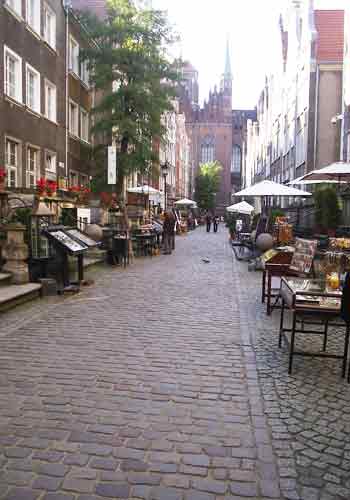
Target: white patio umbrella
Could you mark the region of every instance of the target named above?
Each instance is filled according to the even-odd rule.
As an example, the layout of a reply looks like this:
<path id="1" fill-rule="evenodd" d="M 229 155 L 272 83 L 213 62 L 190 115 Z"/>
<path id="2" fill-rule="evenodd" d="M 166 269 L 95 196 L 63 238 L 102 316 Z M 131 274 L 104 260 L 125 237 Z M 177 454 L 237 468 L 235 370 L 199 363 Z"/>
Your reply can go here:
<path id="1" fill-rule="evenodd" d="M 287 185 L 309 185 L 328 184 L 339 184 L 339 182 L 335 180 L 312 180 L 304 179 L 303 180 L 304 176 L 301 176 L 289 182 Z M 341 181 L 342 184 L 346 181 Z"/>
<path id="2" fill-rule="evenodd" d="M 307 197 L 312 195 L 311 193 L 307 192 L 288 186 L 281 184 L 276 183 L 268 180 L 264 180 L 245 189 L 234 194 L 235 197 L 267 197 L 271 196 L 292 197 Z"/>
<path id="3" fill-rule="evenodd" d="M 197 206 L 197 203 L 195 201 L 185 198 L 183 199 L 181 199 L 175 202 L 175 205 L 180 206 Z"/>
<path id="4" fill-rule="evenodd" d="M 230 206 L 226 208 L 226 211 L 230 213 L 238 213 L 242 214 L 249 215 L 254 211 L 254 207 L 248 203 L 244 201 L 243 201 L 236 204 Z"/>
<path id="5" fill-rule="evenodd" d="M 346 182 L 350 182 L 350 163 L 340 162 L 335 162 L 325 167 L 310 172 L 301 177 L 299 181 L 334 181 L 338 183 Z"/>
<path id="6" fill-rule="evenodd" d="M 141 194 L 146 194 L 144 195 L 153 194 L 160 194 L 162 193 L 158 190 L 148 185 L 142 185 L 144 186 L 133 187 L 128 189 L 128 192 L 132 193 Z"/>

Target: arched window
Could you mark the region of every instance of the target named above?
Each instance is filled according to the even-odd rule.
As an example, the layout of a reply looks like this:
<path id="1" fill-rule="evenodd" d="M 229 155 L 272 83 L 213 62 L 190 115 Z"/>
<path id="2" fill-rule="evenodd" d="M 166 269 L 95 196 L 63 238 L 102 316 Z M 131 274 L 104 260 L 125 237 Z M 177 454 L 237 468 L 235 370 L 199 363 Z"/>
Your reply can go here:
<path id="1" fill-rule="evenodd" d="M 238 173 L 241 171 L 241 150 L 240 146 L 236 145 L 234 145 L 233 148 L 232 155 L 231 172 Z"/>
<path id="2" fill-rule="evenodd" d="M 201 145 L 201 163 L 206 163 L 213 162 L 215 158 L 214 138 L 211 136 L 206 136 L 203 141 Z"/>

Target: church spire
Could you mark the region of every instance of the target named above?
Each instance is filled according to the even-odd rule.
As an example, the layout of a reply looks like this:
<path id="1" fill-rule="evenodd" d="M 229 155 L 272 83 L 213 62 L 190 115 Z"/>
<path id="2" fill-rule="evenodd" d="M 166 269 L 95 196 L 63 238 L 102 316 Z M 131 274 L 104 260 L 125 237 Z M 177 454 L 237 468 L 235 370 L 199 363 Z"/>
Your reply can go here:
<path id="1" fill-rule="evenodd" d="M 230 49 L 229 36 L 227 36 L 226 49 L 225 69 L 224 74 L 224 78 L 227 79 L 232 79 L 231 60 L 230 53 Z"/>

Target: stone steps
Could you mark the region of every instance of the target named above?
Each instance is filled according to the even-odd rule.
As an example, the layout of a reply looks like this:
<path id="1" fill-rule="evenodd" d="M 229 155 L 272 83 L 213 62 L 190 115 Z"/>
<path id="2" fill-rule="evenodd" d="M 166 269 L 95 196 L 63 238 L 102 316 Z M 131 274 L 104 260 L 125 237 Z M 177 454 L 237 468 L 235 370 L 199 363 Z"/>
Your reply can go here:
<path id="1" fill-rule="evenodd" d="M 14 285 L 0 286 L 0 313 L 6 311 L 10 309 L 40 296 L 40 293 L 42 286 L 41 284 L 33 283 L 27 283 L 29 284 L 18 285 Z"/>
<path id="2" fill-rule="evenodd" d="M 2 272 L 0 270 L 0 287 L 9 286 L 11 281 L 11 275 L 10 273 Z"/>

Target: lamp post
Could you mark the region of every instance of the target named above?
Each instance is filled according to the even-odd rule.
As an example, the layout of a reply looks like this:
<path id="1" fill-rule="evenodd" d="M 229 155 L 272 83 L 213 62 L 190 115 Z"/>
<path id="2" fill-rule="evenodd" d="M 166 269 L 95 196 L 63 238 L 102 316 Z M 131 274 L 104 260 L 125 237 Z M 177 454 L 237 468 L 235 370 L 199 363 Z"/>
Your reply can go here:
<path id="1" fill-rule="evenodd" d="M 166 179 L 168 175 L 169 171 L 169 164 L 167 160 L 162 164 L 159 166 L 161 166 L 161 170 L 164 180 L 164 209 L 166 212 L 167 208 L 167 190 Z"/>

